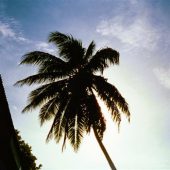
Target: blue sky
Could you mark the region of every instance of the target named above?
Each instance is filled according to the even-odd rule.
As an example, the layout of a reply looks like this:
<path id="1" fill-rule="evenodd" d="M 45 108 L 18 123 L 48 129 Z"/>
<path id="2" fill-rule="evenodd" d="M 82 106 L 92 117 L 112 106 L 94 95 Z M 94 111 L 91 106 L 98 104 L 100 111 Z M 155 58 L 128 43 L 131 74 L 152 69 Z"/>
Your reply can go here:
<path id="1" fill-rule="evenodd" d="M 47 42 L 49 33 L 53 31 L 58 31 L 71 34 L 82 40 L 85 47 L 93 40 L 96 42 L 98 49 L 108 46 L 120 51 L 120 65 L 115 67 L 111 67 L 105 71 L 104 75 L 108 77 L 108 81 L 116 86 L 129 103 L 131 114 L 131 123 L 129 124 L 126 119 L 122 119 L 120 133 L 118 133 L 117 128 L 112 122 L 105 107 L 102 104 L 102 108 L 108 119 L 107 130 L 104 137 L 104 142 L 118 169 L 123 170 L 131 169 L 136 170 L 170 169 L 170 106 L 170 61 L 169 57 L 170 51 L 170 20 L 170 0 L 23 0 L 0 0 L 0 72 L 3 80 L 14 124 L 24 138 L 32 147 L 34 153 L 37 157 L 39 162 L 43 164 L 42 170 L 54 170 L 58 169 L 67 170 L 79 169 L 88 170 L 96 169 L 100 170 L 109 169 L 106 161 L 92 134 L 85 137 L 79 152 L 75 154 L 69 144 L 63 154 L 61 151 L 61 145 L 56 145 L 54 140 L 47 144 L 45 142 L 46 135 L 50 126 L 50 122 L 40 128 L 38 117 L 38 110 L 24 115 L 20 113 L 26 103 L 27 96 L 32 88 L 28 87 L 19 88 L 12 86 L 16 81 L 35 72 L 36 68 L 19 66 L 18 64 L 24 54 L 30 51 L 39 50 L 55 54 L 57 55 L 55 47 Z"/>

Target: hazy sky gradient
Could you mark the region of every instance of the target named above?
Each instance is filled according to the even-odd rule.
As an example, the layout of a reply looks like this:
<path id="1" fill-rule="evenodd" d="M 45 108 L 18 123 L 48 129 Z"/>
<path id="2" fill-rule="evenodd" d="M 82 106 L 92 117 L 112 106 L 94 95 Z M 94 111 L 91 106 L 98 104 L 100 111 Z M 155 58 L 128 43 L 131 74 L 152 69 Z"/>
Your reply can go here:
<path id="1" fill-rule="evenodd" d="M 102 108 L 108 119 L 108 123 L 104 138 L 104 143 L 119 170 L 156 170 L 166 170 L 170 169 L 170 85 L 170 19 L 170 0 L 23 0 L 0 0 L 0 73 L 2 76 L 13 120 L 15 127 L 20 131 L 23 138 L 32 146 L 33 152 L 37 157 L 39 162 L 43 164 L 42 170 L 95 170 L 93 169 L 101 170 L 110 169 L 93 135 L 86 135 L 78 153 L 74 153 L 68 142 L 65 152 L 61 153 L 61 145 L 56 145 L 54 141 L 46 144 L 45 140 L 50 123 L 40 127 L 38 117 L 38 110 L 24 115 L 20 113 L 26 103 L 27 96 L 32 88 L 28 87 L 19 88 L 12 86 L 16 81 L 23 78 L 28 75 L 35 73 L 36 69 L 32 67 L 18 66 L 22 56 L 30 51 L 40 50 L 58 55 L 55 47 L 47 42 L 49 33 L 53 31 L 58 31 L 71 34 L 81 40 L 86 48 L 93 39 L 96 43 L 98 49 L 108 46 L 120 51 L 120 66 L 111 67 L 104 72 L 104 76 L 108 78 L 108 81 L 116 86 L 129 103 L 131 114 L 131 121 L 130 125 L 123 117 L 119 134 L 117 130 L 117 126 L 113 124 L 107 110 L 104 106 Z"/>

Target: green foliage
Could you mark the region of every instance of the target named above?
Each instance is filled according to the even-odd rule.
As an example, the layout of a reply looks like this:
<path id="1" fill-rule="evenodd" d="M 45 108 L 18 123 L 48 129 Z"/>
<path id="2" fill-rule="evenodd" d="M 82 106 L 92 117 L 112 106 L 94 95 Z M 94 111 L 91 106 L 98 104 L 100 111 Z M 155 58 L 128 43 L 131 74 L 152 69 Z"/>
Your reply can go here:
<path id="1" fill-rule="evenodd" d="M 40 170 L 42 166 L 41 164 L 37 166 L 35 161 L 38 159 L 32 154 L 32 151 L 31 146 L 30 146 L 26 143 L 25 143 L 24 139 L 23 141 L 20 135 L 19 136 L 19 132 L 18 130 L 14 131 L 16 132 L 16 135 L 19 146 L 20 152 L 20 156 L 23 170 Z"/>

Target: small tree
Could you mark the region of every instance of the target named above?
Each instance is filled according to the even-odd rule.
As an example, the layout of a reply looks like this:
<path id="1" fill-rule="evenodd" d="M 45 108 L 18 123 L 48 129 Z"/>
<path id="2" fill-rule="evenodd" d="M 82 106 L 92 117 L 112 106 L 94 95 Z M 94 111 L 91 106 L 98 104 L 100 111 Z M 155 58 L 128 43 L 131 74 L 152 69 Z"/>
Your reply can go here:
<path id="1" fill-rule="evenodd" d="M 31 146 L 30 146 L 26 143 L 25 143 L 24 139 L 23 141 L 20 135 L 19 136 L 19 132 L 20 131 L 16 130 L 16 135 L 18 142 L 20 150 L 20 155 L 23 169 L 26 170 L 40 170 L 42 166 L 41 164 L 37 166 L 36 163 L 37 158 L 32 154 L 32 150 Z"/>

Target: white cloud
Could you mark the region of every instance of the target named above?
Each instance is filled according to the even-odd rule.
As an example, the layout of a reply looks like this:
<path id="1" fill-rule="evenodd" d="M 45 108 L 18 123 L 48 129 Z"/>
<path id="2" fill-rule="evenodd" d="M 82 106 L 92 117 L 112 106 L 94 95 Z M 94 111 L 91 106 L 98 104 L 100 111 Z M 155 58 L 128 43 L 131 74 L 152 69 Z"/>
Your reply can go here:
<path id="1" fill-rule="evenodd" d="M 170 68 L 167 69 L 163 68 L 156 68 L 154 69 L 153 70 L 153 71 L 158 80 L 159 80 L 160 84 L 161 84 L 165 87 L 169 89 L 170 89 Z"/>
<path id="2" fill-rule="evenodd" d="M 137 4 L 138 2 L 138 0 L 129 0 L 129 2 L 133 5 Z"/>
<path id="3" fill-rule="evenodd" d="M 14 40 L 24 42 L 29 42 L 31 41 L 25 38 L 19 34 L 16 33 L 14 29 L 11 28 L 10 24 L 6 23 L 2 23 L 0 20 L 0 35 L 1 35 L 6 38 L 12 38 Z"/>
<path id="4" fill-rule="evenodd" d="M 108 20 L 104 20 L 100 22 L 100 23 L 97 27 L 96 31 L 102 35 L 105 36 L 109 36 L 114 37 L 118 39 L 123 43 L 127 44 L 133 47 L 152 48 L 155 46 L 159 38 L 159 35 L 157 30 L 150 25 L 147 21 L 146 17 L 138 17 L 130 24 L 125 24 L 125 22 L 126 18 L 122 16 L 118 16 Z"/>
<path id="5" fill-rule="evenodd" d="M 118 11 L 117 10 L 117 14 L 110 18 L 106 18 L 100 21 L 96 28 L 96 31 L 107 38 L 115 38 L 119 40 L 122 43 L 131 47 L 132 48 L 138 47 L 152 50 L 157 44 L 159 39 L 160 39 L 160 31 L 154 26 L 152 24 L 150 20 L 151 17 L 150 12 L 146 3 L 142 1 L 134 0 L 128 0 L 126 6 Z M 126 10 L 128 5 L 128 10 L 124 11 Z"/>
<path id="6" fill-rule="evenodd" d="M 37 49 L 40 50 L 50 53 L 54 53 L 56 51 L 52 48 L 51 48 L 49 44 L 45 42 L 38 42 L 36 45 Z"/>
<path id="7" fill-rule="evenodd" d="M 50 46 L 45 42 L 39 42 L 37 45 L 37 47 L 41 49 L 44 48 L 48 48 Z"/>
<path id="8" fill-rule="evenodd" d="M 30 43 L 32 41 L 21 36 L 19 36 L 14 38 L 18 41 Z"/>
<path id="9" fill-rule="evenodd" d="M 0 32 L 2 35 L 2 36 L 6 37 L 10 37 L 14 38 L 16 35 L 13 29 L 12 30 L 8 24 L 1 23 L 0 21 Z"/>

